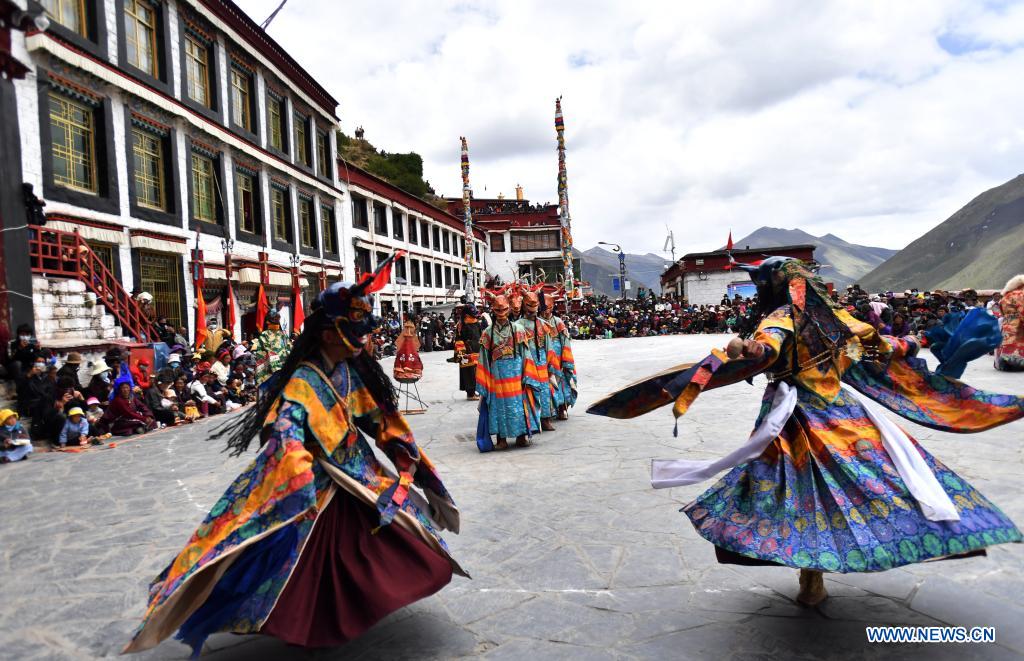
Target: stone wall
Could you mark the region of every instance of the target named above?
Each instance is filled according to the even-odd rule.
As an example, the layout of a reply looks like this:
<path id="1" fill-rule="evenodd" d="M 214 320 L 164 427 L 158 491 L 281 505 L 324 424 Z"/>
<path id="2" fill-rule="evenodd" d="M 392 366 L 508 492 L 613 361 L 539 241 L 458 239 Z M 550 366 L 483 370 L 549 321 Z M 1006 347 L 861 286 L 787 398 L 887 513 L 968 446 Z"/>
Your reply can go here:
<path id="1" fill-rule="evenodd" d="M 108 313 L 103 305 L 97 302 L 95 294 L 86 291 L 85 283 L 75 280 L 32 276 L 33 289 L 35 332 L 42 346 L 46 346 L 48 341 L 58 340 L 63 345 L 71 345 L 75 341 L 84 341 L 90 345 L 100 341 L 122 340 L 123 334 L 114 316 Z"/>

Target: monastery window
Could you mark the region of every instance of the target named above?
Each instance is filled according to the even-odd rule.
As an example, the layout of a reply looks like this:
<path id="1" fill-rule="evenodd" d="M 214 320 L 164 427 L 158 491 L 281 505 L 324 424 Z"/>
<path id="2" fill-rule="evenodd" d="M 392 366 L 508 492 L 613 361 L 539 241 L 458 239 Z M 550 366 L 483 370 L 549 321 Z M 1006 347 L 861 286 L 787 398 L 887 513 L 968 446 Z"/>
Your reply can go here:
<path id="1" fill-rule="evenodd" d="M 353 227 L 364 230 L 369 230 L 369 219 L 366 199 L 352 194 L 351 202 L 352 208 L 352 219 Z"/>
<path id="2" fill-rule="evenodd" d="M 273 230 L 273 239 L 279 242 L 292 243 L 292 231 L 290 219 L 290 213 L 289 194 L 286 188 L 279 185 L 271 185 L 271 215 Z"/>
<path id="3" fill-rule="evenodd" d="M 193 34 L 185 34 L 185 49 L 186 90 L 189 98 L 202 105 L 208 107 L 212 107 L 212 98 L 210 82 L 210 53 L 209 46 Z"/>
<path id="4" fill-rule="evenodd" d="M 338 250 L 335 226 L 335 217 L 333 205 L 325 204 L 321 204 L 321 219 L 324 248 L 324 253 L 330 253 L 337 254 Z"/>
<path id="5" fill-rule="evenodd" d="M 238 227 L 240 231 L 252 234 L 257 234 L 256 215 L 256 177 L 246 172 L 235 170 L 236 213 L 238 217 Z"/>
<path id="6" fill-rule="evenodd" d="M 287 148 L 285 140 L 284 122 L 285 112 L 285 100 L 273 93 L 268 93 L 267 97 L 268 137 L 269 146 L 281 152 L 285 152 Z"/>
<path id="7" fill-rule="evenodd" d="M 85 0 L 42 0 L 41 5 L 50 19 L 68 29 L 88 39 L 89 38 Z"/>
<path id="8" fill-rule="evenodd" d="M 490 248 L 491 252 L 503 252 L 506 250 L 505 245 L 505 238 L 503 233 L 497 232 L 489 234 L 490 242 Z"/>
<path id="9" fill-rule="evenodd" d="M 293 116 L 293 137 L 295 145 L 295 161 L 300 164 L 308 167 L 312 165 L 311 160 L 309 144 L 309 128 L 310 118 L 297 113 Z"/>
<path id="10" fill-rule="evenodd" d="M 252 117 L 252 79 L 250 75 L 239 68 L 232 66 L 230 70 L 231 104 L 231 121 L 237 126 L 250 132 L 254 132 L 254 123 Z"/>
<path id="11" fill-rule="evenodd" d="M 316 145 L 317 173 L 321 178 L 331 179 L 329 139 L 326 131 L 316 130 Z"/>
<path id="12" fill-rule="evenodd" d="M 540 251 L 557 250 L 561 248 L 560 241 L 560 230 L 551 230 L 550 231 L 516 232 L 511 232 L 511 248 L 513 252 L 521 252 Z"/>
<path id="13" fill-rule="evenodd" d="M 203 154 L 193 152 L 191 155 L 192 183 L 192 215 L 197 220 L 212 223 L 217 223 L 217 207 L 216 200 L 217 190 L 215 161 Z"/>
<path id="14" fill-rule="evenodd" d="M 134 185 L 136 202 L 139 206 L 166 211 L 168 207 L 167 203 L 164 146 L 164 138 L 134 125 L 131 131 Z"/>
<path id="15" fill-rule="evenodd" d="M 156 78 L 160 78 L 158 47 L 158 22 L 159 10 L 152 4 L 144 0 L 125 0 L 124 6 L 125 16 L 125 41 L 128 63 L 140 70 Z"/>
<path id="16" fill-rule="evenodd" d="M 301 247 L 308 249 L 316 249 L 316 243 L 317 241 L 313 211 L 312 199 L 304 196 L 300 194 L 298 198 L 298 213 Z"/>
<path id="17" fill-rule="evenodd" d="M 52 92 L 49 94 L 50 110 L 51 146 L 53 162 L 53 180 L 57 185 L 89 193 L 98 193 L 98 184 L 96 166 L 96 114 L 93 108 Z"/>

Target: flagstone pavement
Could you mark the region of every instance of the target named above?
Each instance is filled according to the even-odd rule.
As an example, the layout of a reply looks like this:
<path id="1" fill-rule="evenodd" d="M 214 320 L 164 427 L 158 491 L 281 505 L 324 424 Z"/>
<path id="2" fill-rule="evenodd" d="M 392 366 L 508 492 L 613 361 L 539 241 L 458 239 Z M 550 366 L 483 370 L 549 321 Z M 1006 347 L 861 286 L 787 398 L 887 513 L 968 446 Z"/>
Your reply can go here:
<path id="1" fill-rule="evenodd" d="M 569 420 L 537 438 L 534 447 L 480 455 L 474 443 L 475 408 L 457 389 L 457 369 L 443 353 L 424 353 L 425 375 L 419 386 L 431 409 L 410 419 L 417 438 L 435 461 L 462 511 L 462 535 L 447 535 L 452 551 L 474 579 L 455 578 L 443 591 L 392 615 L 355 642 L 335 650 L 303 651 L 260 636 L 216 635 L 202 654 L 208 659 L 414 659 L 480 657 L 488 659 L 863 659 L 1009 659 L 1024 656 L 1024 545 L 999 545 L 986 557 L 918 565 L 876 574 L 828 576 L 829 600 L 815 610 L 795 606 L 796 570 L 717 565 L 712 551 L 678 510 L 709 485 L 654 491 L 647 478 L 651 458 L 720 456 L 747 438 L 756 414 L 764 379 L 704 394 L 682 421 L 675 439 L 668 408 L 628 422 L 585 415 L 582 410 L 606 391 L 679 362 L 698 359 L 727 338 L 707 335 L 578 342 L 575 347 L 581 382 L 580 403 Z M 118 655 L 144 612 L 147 585 L 180 548 L 203 515 L 244 464 L 205 439 L 214 422 L 160 432 L 107 449 L 80 454 L 38 454 L 16 465 L 0 466 L 0 659 L 79 659 Z M 1024 421 L 981 434 L 961 437 L 907 425 L 929 450 L 964 476 L 1020 523 L 1024 523 Z M 996 644 L 868 645 L 865 626 L 886 625 L 987 625 L 996 627 Z M 1024 392 L 1024 375 L 994 372 L 987 359 L 969 366 L 966 382 L 1010 394 Z M 170 640 L 139 658 L 180 659 L 189 656 L 185 646 Z"/>

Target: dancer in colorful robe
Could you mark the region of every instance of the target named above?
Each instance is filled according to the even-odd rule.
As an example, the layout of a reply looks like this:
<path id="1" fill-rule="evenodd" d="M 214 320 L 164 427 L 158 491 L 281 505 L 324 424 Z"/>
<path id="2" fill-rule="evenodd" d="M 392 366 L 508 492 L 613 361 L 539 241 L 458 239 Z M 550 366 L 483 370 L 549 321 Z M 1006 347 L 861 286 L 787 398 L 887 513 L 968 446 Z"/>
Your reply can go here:
<path id="1" fill-rule="evenodd" d="M 557 413 L 550 381 L 549 358 L 553 349 L 550 336 L 545 332 L 545 325 L 538 317 L 541 293 L 539 288 L 529 289 L 524 293 L 522 307 L 522 318 L 514 322 L 520 331 L 529 338 L 529 349 L 534 362 L 541 386 L 534 390 L 542 431 L 556 431 L 553 421 Z"/>
<path id="2" fill-rule="evenodd" d="M 799 603 L 813 606 L 827 597 L 822 573 L 879 571 L 922 561 L 980 553 L 991 544 L 1021 541 L 1021 532 L 1002 511 L 889 420 L 875 402 L 916 423 L 940 430 L 964 433 L 979 432 L 1024 417 L 1024 399 L 977 390 L 957 380 L 932 373 L 917 355 L 916 339 L 881 336 L 834 303 L 822 282 L 802 261 L 772 256 L 757 266 L 737 265 L 752 273 L 763 318 L 752 339 L 733 339 L 726 352 L 716 351 L 698 363 L 674 368 L 628 387 L 593 405 L 591 412 L 614 417 L 634 417 L 675 400 L 674 415 L 681 416 L 702 391 L 735 383 L 766 371 L 769 381 L 755 430 L 745 445 L 718 461 L 654 461 L 651 483 L 658 488 L 695 484 L 730 468 L 712 487 L 683 509 L 701 536 L 714 544 L 719 562 L 789 566 L 800 569 Z"/>
<path id="3" fill-rule="evenodd" d="M 287 359 L 291 348 L 289 338 L 280 327 L 280 313 L 276 309 L 268 312 L 265 322 L 265 328 L 256 338 L 253 344 L 252 352 L 256 357 L 260 366 L 257 376 L 257 382 L 261 383 L 278 371 Z"/>
<path id="4" fill-rule="evenodd" d="M 531 444 L 530 437 L 541 428 L 534 394 L 547 384 L 541 380 L 533 360 L 529 335 L 509 319 L 510 303 L 503 293 L 492 298 L 491 310 L 494 321 L 481 336 L 476 375 L 477 389 L 481 396 L 478 430 L 478 444 L 482 452 L 490 449 L 490 435 L 497 436 L 493 449 L 504 450 L 508 448 L 508 439 L 514 438 L 517 446 L 526 447 Z"/>
<path id="5" fill-rule="evenodd" d="M 377 323 L 368 294 L 385 285 L 391 259 L 357 284 L 336 283 L 321 292 L 287 361 L 271 382 L 268 395 L 239 421 L 220 430 L 233 454 L 245 453 L 257 434 L 261 445 L 255 459 L 224 493 L 178 555 L 151 585 L 148 611 L 125 652 L 148 650 L 175 632 L 198 655 L 206 638 L 215 632 L 263 633 L 303 647 L 337 646 L 355 638 L 391 612 L 442 589 L 454 573 L 465 575 L 449 554 L 439 530 L 459 531 L 459 513 L 431 462 L 415 441 L 404 418 L 397 412 L 397 396 L 388 377 L 362 349 Z M 389 457 L 395 472 L 379 462 L 367 438 Z"/>
<path id="6" fill-rule="evenodd" d="M 549 368 L 554 402 L 559 420 L 568 420 L 568 409 L 575 405 L 577 394 L 577 379 L 574 359 L 568 330 L 562 319 L 554 314 L 555 297 L 544 293 L 544 303 L 539 315 L 542 322 L 547 326 L 545 330 L 550 337 Z"/>
<path id="7" fill-rule="evenodd" d="M 1024 273 L 1010 279 L 1002 291 L 999 306 L 1001 314 L 1000 324 L 1002 337 L 1001 342 L 995 353 L 995 369 L 1006 371 L 1017 371 L 1024 370 Z"/>
<path id="8" fill-rule="evenodd" d="M 481 334 L 486 328 L 486 320 L 481 320 L 479 312 L 473 303 L 463 305 L 456 329 L 455 340 L 455 356 L 459 365 L 459 388 L 466 393 L 467 400 L 475 401 L 480 399 L 477 389 L 476 376 Z"/>

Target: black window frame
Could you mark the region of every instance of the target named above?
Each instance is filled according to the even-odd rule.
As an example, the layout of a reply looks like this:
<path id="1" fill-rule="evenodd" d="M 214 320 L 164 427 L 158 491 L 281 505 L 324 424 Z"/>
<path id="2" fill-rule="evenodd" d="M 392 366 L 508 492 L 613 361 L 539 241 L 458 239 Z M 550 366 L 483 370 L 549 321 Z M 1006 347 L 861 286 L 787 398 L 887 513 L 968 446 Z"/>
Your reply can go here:
<path id="1" fill-rule="evenodd" d="M 84 3 L 86 14 L 84 18 L 88 35 L 84 36 L 68 28 L 51 18 L 49 26 L 46 31 L 97 57 L 102 60 L 108 60 L 108 36 L 106 20 L 106 6 L 109 0 L 88 0 Z"/>
<path id="2" fill-rule="evenodd" d="M 225 103 L 229 128 L 254 143 L 258 143 L 258 138 L 260 127 L 260 122 L 258 108 L 258 92 L 257 77 L 254 69 L 245 62 L 237 57 L 229 54 L 226 69 L 226 81 L 227 95 Z M 252 126 L 252 131 L 236 123 L 233 112 L 233 86 L 231 80 L 232 70 L 236 70 L 246 75 L 249 81 L 249 110 Z"/>
<path id="3" fill-rule="evenodd" d="M 285 159 L 290 160 L 289 154 L 292 141 L 288 126 L 288 104 L 286 95 L 279 93 L 265 78 L 265 86 L 266 92 L 265 96 L 266 128 L 266 150 Z M 280 149 L 272 145 L 270 135 L 271 128 L 270 121 L 270 108 L 271 104 L 277 104 L 281 123 L 281 134 L 282 144 Z"/>
<path id="4" fill-rule="evenodd" d="M 245 165 L 236 163 L 234 167 L 234 175 L 232 183 L 232 191 L 235 201 L 235 235 L 236 239 L 253 245 L 264 246 L 266 237 L 266 227 L 263 214 L 262 178 L 259 171 Z M 237 188 L 238 184 L 237 176 L 239 173 L 251 177 L 254 183 L 252 194 L 253 198 L 253 210 L 254 232 L 249 232 L 243 229 L 241 221 L 242 216 L 237 202 L 238 196 Z"/>
<path id="5" fill-rule="evenodd" d="M 295 217 L 297 232 L 296 230 L 295 242 L 298 247 L 301 254 L 313 257 L 319 257 L 320 233 L 317 220 L 315 200 L 312 194 L 297 189 L 296 200 Z M 310 226 L 312 241 L 312 247 L 307 247 L 302 244 L 301 236 L 302 232 L 300 211 L 301 207 L 304 202 L 309 205 Z"/>
<path id="6" fill-rule="evenodd" d="M 374 232 L 377 236 L 388 237 L 388 223 L 387 219 L 386 206 L 382 203 L 374 200 L 372 203 Z"/>
<path id="7" fill-rule="evenodd" d="M 444 288 L 443 281 L 443 277 L 442 264 L 439 262 L 434 264 L 435 287 L 440 288 Z"/>
<path id="8" fill-rule="evenodd" d="M 179 49 L 179 61 L 181 76 L 180 100 L 189 108 L 218 123 L 222 121 L 222 101 L 219 84 L 220 54 L 216 46 L 216 39 L 204 34 L 190 26 L 188 21 L 180 20 L 179 27 L 181 34 Z M 210 105 L 204 105 L 192 99 L 188 93 L 188 85 L 186 43 L 187 34 L 204 43 L 207 51 Z"/>
<path id="9" fill-rule="evenodd" d="M 331 149 L 329 132 L 325 129 L 321 129 L 314 120 L 313 125 L 313 151 L 316 163 L 316 176 L 323 181 L 333 181 L 331 166 Z M 324 158 L 322 164 L 318 148 L 321 137 L 324 142 Z"/>
<path id="10" fill-rule="evenodd" d="M 291 134 L 293 145 L 293 164 L 303 170 L 312 173 L 314 160 L 311 134 L 315 127 L 311 113 L 305 114 L 300 110 L 295 108 L 293 103 L 292 124 L 292 130 Z M 306 151 L 308 162 L 303 162 L 299 160 L 298 146 L 295 136 L 296 127 L 300 124 L 304 125 Z"/>
<path id="11" fill-rule="evenodd" d="M 125 0 L 116 0 L 118 56 L 118 70 L 172 97 L 176 96 L 172 87 L 171 59 L 172 55 L 169 22 L 169 8 L 167 3 L 157 0 L 146 0 L 155 7 L 158 26 L 156 31 L 157 39 L 157 62 L 159 75 L 155 76 L 132 65 L 128 62 L 125 20 L 127 16 L 125 5 Z"/>
<path id="12" fill-rule="evenodd" d="M 451 243 L 450 232 L 447 230 L 443 230 L 441 234 L 442 244 L 442 251 L 447 254 L 451 254 Z"/>
<path id="13" fill-rule="evenodd" d="M 163 210 L 138 205 L 136 187 L 134 183 L 134 149 L 132 134 L 134 128 L 160 135 L 155 127 L 126 109 L 125 118 L 125 151 L 130 213 L 135 218 L 172 226 L 182 227 L 180 208 L 179 162 L 176 135 L 176 129 L 171 126 L 166 129 L 166 135 L 161 135 L 162 145 L 162 155 L 164 162 L 164 194 L 167 208 Z"/>
<path id="14" fill-rule="evenodd" d="M 366 273 L 372 272 L 372 255 L 369 249 L 361 245 L 355 245 L 354 248 L 353 262 L 356 273 L 360 276 Z"/>
<path id="15" fill-rule="evenodd" d="M 441 228 L 435 224 L 432 228 L 432 249 L 435 251 L 440 251 L 441 247 Z"/>
<path id="16" fill-rule="evenodd" d="M 202 145 L 190 141 L 187 162 L 188 171 L 187 180 L 188 211 L 189 227 L 192 231 L 198 230 L 205 234 L 211 234 L 226 237 L 226 206 L 223 197 L 224 183 L 226 179 L 226 164 L 222 151 L 212 152 Z M 194 187 L 192 172 L 192 153 L 197 153 L 213 160 L 214 188 L 215 222 L 200 220 L 195 217 L 194 202 Z"/>
<path id="17" fill-rule="evenodd" d="M 427 260 L 423 260 L 423 267 L 422 282 L 424 287 L 433 287 L 433 267 L 431 262 Z"/>
<path id="18" fill-rule="evenodd" d="M 514 231 L 510 232 L 510 246 L 511 252 L 543 252 L 557 250 L 561 250 L 561 234 L 560 230 L 555 229 L 551 230 L 535 231 L 526 232 L 522 231 L 518 232 Z M 554 247 L 542 246 L 538 240 L 541 236 L 555 237 L 555 243 Z M 530 244 L 526 247 L 516 247 L 517 239 L 527 239 Z"/>
<path id="19" fill-rule="evenodd" d="M 270 184 L 268 213 L 268 229 L 271 247 L 285 252 L 294 253 L 297 240 L 295 229 L 295 218 L 296 210 L 292 203 L 291 186 L 272 180 Z M 284 193 L 286 227 L 286 240 L 282 241 L 275 235 L 273 201 L 273 190 L 278 190 Z"/>
<path id="20" fill-rule="evenodd" d="M 420 259 L 410 258 L 409 275 L 409 281 L 411 286 L 421 286 L 420 267 Z"/>
<path id="21" fill-rule="evenodd" d="M 121 213 L 118 179 L 116 149 L 114 138 L 113 103 L 109 95 L 98 99 L 81 97 L 75 90 L 67 88 L 58 80 L 51 78 L 48 72 L 40 67 L 37 71 L 37 84 L 43 188 L 44 197 L 48 200 L 57 201 L 116 215 Z M 96 133 L 94 151 L 96 161 L 97 193 L 92 193 L 71 189 L 55 183 L 52 154 L 52 130 L 50 122 L 50 105 L 49 96 L 52 92 L 93 107 L 93 123 Z"/>
<path id="22" fill-rule="evenodd" d="M 391 207 L 391 213 L 392 217 L 391 221 L 392 227 L 392 238 L 403 241 L 405 240 L 404 234 L 405 232 L 405 221 L 403 217 L 403 213 L 395 207 Z"/>
<path id="23" fill-rule="evenodd" d="M 420 245 L 425 248 L 430 248 L 430 223 L 426 219 L 422 219 L 420 223 Z"/>
<path id="24" fill-rule="evenodd" d="M 368 203 L 369 199 L 358 195 L 352 194 L 351 197 L 352 223 L 353 228 L 369 232 L 370 226 Z M 358 214 L 356 210 L 360 210 Z"/>
<path id="25" fill-rule="evenodd" d="M 418 237 L 419 219 L 411 214 L 407 214 L 407 223 L 408 225 L 407 230 L 408 237 L 407 239 L 410 244 L 414 245 L 418 244 Z"/>
<path id="26" fill-rule="evenodd" d="M 323 251 L 325 258 L 332 258 L 336 260 L 340 259 L 339 248 L 339 230 L 337 222 L 337 216 L 333 202 L 320 200 L 319 206 L 320 210 L 321 232 L 323 239 Z M 331 241 L 331 245 L 327 246 L 327 239 L 322 230 L 322 226 L 328 222 L 332 225 Z M 329 215 L 329 221 L 324 217 Z"/>

